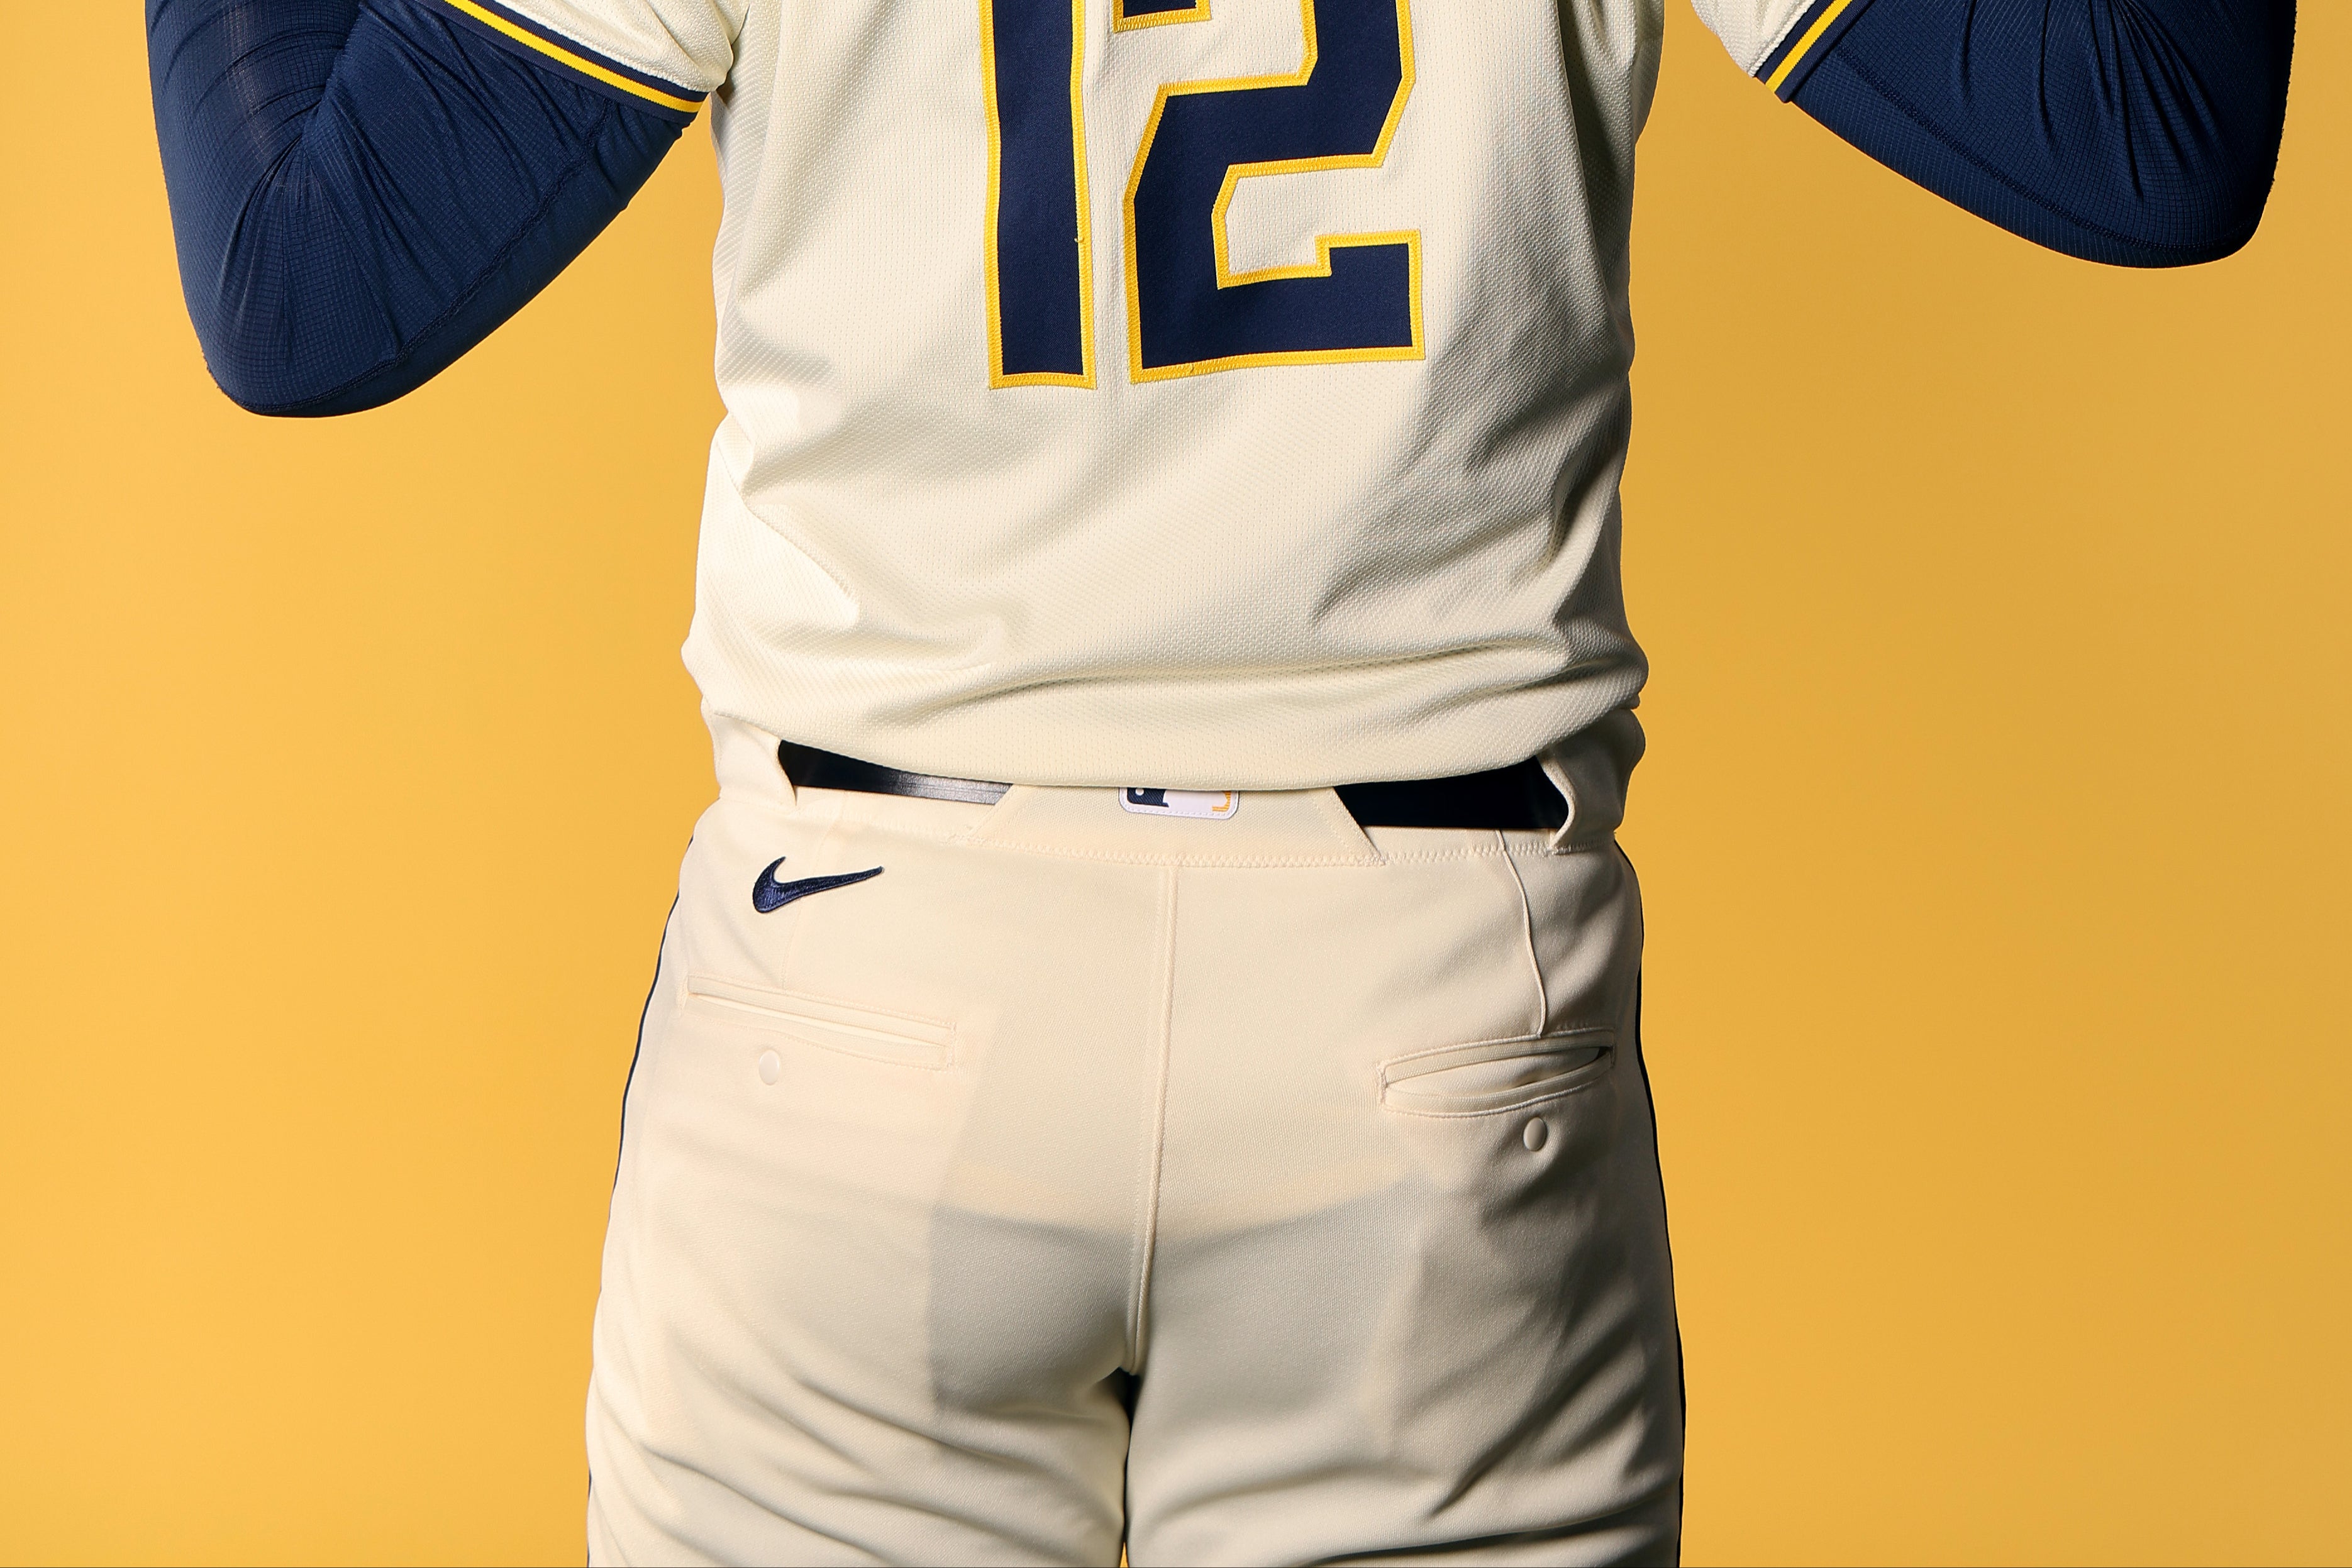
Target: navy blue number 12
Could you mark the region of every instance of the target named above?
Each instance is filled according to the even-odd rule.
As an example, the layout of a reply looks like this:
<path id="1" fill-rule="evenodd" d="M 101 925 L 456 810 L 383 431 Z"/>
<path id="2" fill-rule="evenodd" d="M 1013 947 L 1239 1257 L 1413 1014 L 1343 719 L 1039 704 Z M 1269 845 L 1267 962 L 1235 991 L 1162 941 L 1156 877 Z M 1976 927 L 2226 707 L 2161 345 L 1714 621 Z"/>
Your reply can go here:
<path id="1" fill-rule="evenodd" d="M 982 66 L 990 147 L 987 256 L 992 386 L 1094 385 L 1090 301 L 1091 269 L 1082 91 L 1085 0 L 981 0 Z"/>
<path id="2" fill-rule="evenodd" d="M 1314 261 L 1236 272 L 1228 256 L 1227 214 L 1241 180 L 1381 165 L 1414 83 L 1409 0 L 1300 0 L 1304 59 L 1296 73 L 1169 84 L 1160 89 L 1135 158 L 1123 205 L 1129 379 L 1143 382 L 1251 366 L 1422 358 L 1420 235 L 1415 231 L 1318 235 Z M 992 385 L 1094 385 L 1090 251 L 1082 95 L 1085 0 L 981 0 L 991 160 L 988 256 Z M 1207 0 L 1113 0 L 1113 31 L 1210 20 Z"/>

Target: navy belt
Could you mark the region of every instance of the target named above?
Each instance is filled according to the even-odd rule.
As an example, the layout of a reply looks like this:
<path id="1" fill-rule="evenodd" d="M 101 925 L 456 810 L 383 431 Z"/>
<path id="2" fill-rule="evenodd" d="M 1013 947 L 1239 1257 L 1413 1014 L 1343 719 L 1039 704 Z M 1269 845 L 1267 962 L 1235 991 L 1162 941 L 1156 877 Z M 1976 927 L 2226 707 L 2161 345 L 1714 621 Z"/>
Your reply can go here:
<path id="1" fill-rule="evenodd" d="M 1565 799 L 1534 758 L 1492 770 L 1432 779 L 1355 783 L 1337 786 L 1336 792 L 1360 826 L 1556 831 L 1568 818 Z M 795 786 L 984 804 L 1000 800 L 1009 784 L 905 771 L 785 741 L 779 744 L 778 759 Z"/>

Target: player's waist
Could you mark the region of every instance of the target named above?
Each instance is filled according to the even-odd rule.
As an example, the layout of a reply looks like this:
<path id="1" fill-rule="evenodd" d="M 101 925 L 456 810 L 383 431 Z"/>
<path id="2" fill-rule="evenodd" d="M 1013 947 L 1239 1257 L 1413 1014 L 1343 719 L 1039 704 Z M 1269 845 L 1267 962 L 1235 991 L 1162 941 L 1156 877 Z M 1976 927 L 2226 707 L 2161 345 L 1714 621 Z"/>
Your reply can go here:
<path id="1" fill-rule="evenodd" d="M 1491 831 L 1558 831 L 1568 820 L 1568 801 L 1538 758 L 1530 758 L 1499 768 L 1431 779 L 1378 780 L 1338 785 L 1334 791 L 1360 828 L 1394 827 Z M 785 740 L 778 747 L 778 760 L 795 787 L 982 804 L 995 803 L 1013 787 L 1009 784 L 898 769 Z M 1121 790 L 1126 809 L 1146 814 L 1214 817 L 1233 809 L 1238 793 L 1132 786 Z"/>

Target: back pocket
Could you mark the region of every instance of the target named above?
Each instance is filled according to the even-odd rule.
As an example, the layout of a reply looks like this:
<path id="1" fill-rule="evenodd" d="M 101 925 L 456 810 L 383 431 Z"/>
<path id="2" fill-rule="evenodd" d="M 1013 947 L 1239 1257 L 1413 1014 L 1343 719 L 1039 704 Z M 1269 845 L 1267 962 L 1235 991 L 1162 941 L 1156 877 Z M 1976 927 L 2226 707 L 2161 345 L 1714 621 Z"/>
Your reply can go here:
<path id="1" fill-rule="evenodd" d="M 954 1060 L 953 1025 L 924 1018 L 866 1009 L 798 993 L 773 989 L 704 975 L 691 975 L 687 985 L 688 1010 L 712 1019 L 783 1036 L 800 1043 L 881 1062 L 929 1069 L 945 1068 Z"/>
<path id="2" fill-rule="evenodd" d="M 1575 1030 L 1543 1037 L 1484 1041 L 1437 1048 L 1388 1060 L 1380 1068 L 1381 1103 L 1386 1109 L 1426 1116 L 1476 1116 L 1517 1110 L 1581 1091 L 1606 1077 L 1614 1061 L 1613 1030 L 1594 1028 Z"/>

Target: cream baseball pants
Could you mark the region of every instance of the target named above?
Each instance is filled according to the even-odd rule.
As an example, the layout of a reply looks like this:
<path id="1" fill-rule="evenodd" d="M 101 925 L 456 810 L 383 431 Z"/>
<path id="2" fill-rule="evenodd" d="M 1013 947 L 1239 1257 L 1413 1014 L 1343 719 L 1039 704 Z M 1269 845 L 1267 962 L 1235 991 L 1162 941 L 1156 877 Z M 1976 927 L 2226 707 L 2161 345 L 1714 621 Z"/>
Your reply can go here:
<path id="1" fill-rule="evenodd" d="M 1652 1114 L 1634 1027 L 1642 919 L 1612 803 L 1579 798 L 1561 833 L 1359 827 L 1330 790 L 1250 793 L 1225 821 L 1132 815 L 1113 789 L 1015 789 L 992 806 L 793 788 L 765 735 L 719 724 L 721 794 L 691 841 L 631 1078 L 593 1344 L 588 1533 L 593 1563 L 1440 1563 L 1672 1562 L 1677 1548 L 1682 1429 L 1679 1357 Z"/>

